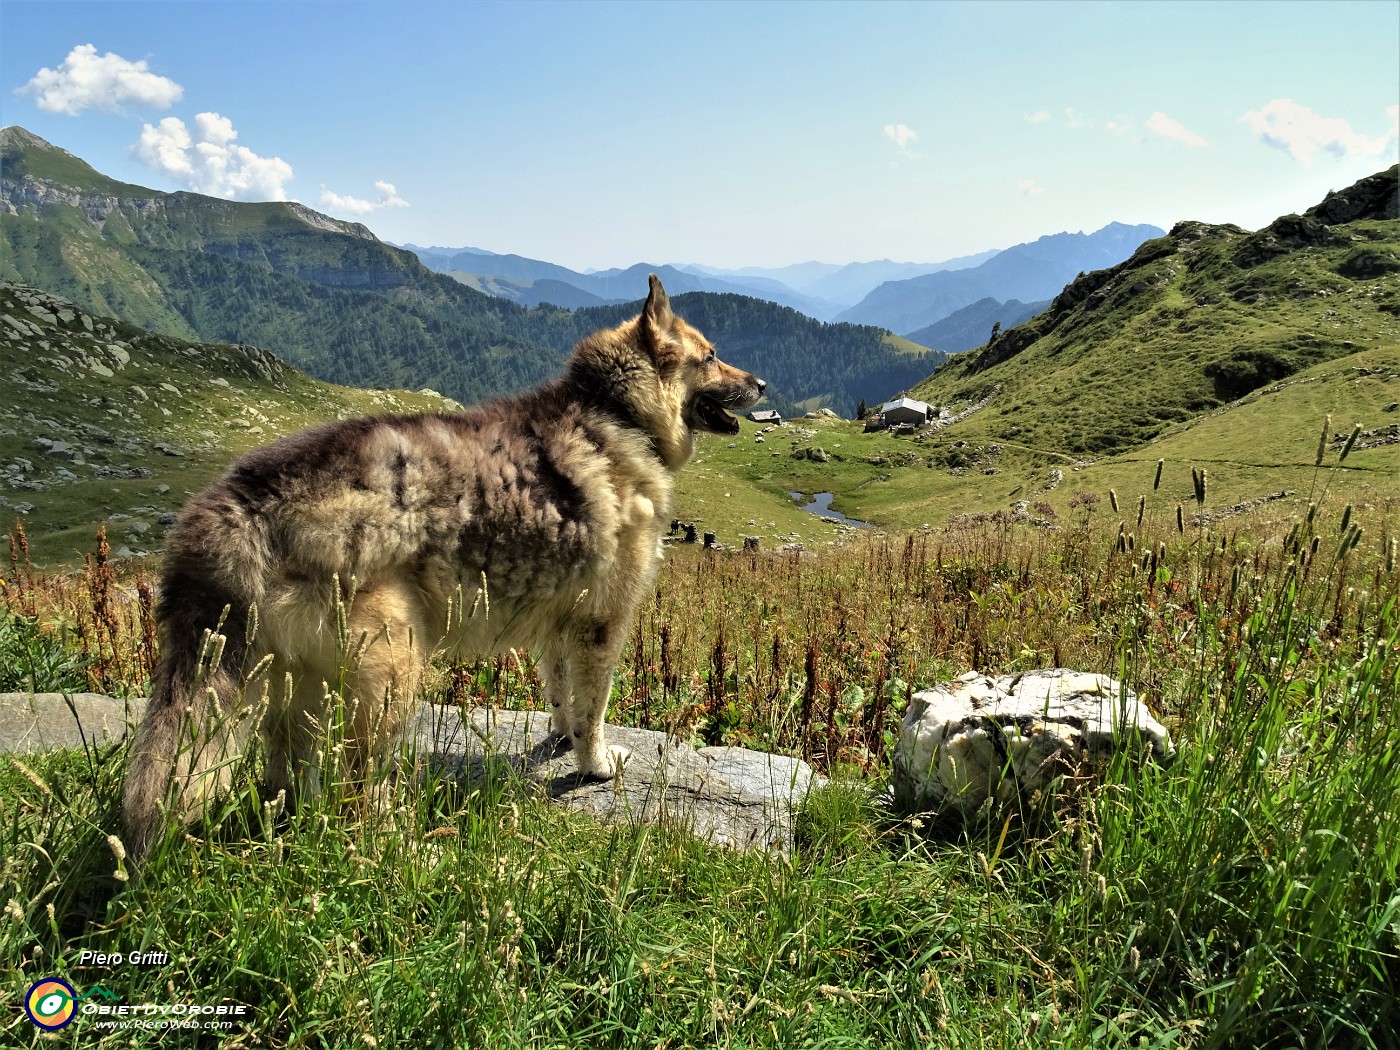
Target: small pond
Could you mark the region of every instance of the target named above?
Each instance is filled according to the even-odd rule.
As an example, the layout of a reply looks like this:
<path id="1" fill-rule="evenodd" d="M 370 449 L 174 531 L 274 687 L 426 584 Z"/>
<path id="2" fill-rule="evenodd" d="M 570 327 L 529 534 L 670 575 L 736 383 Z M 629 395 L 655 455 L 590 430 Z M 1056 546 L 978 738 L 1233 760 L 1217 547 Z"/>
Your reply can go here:
<path id="1" fill-rule="evenodd" d="M 818 517 L 839 522 L 856 527 L 871 527 L 871 523 L 848 517 L 839 511 L 832 509 L 830 505 L 835 495 L 831 492 L 823 492 L 815 493 L 808 502 L 808 496 L 800 492 L 790 491 L 789 495 L 795 500 L 804 501 L 801 509 Z"/>

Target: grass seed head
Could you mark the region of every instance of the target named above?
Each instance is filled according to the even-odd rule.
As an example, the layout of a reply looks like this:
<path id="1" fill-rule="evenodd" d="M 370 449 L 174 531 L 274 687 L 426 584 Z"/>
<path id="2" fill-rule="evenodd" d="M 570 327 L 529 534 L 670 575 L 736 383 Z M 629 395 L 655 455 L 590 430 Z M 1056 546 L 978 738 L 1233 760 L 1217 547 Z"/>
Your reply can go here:
<path id="1" fill-rule="evenodd" d="M 1338 462 L 1344 461 L 1352 449 L 1362 430 L 1362 426 L 1359 422 L 1354 424 L 1353 428 L 1344 445 L 1338 457 Z"/>

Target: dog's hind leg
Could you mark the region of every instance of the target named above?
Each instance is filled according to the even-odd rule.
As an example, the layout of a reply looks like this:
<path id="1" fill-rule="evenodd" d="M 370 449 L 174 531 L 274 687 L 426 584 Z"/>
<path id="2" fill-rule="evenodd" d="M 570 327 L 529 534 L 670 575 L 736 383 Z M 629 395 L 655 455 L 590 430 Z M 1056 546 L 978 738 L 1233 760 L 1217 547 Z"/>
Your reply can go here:
<path id="1" fill-rule="evenodd" d="M 326 684 L 322 676 L 299 668 L 290 671 L 285 663 L 275 662 L 268 687 L 271 702 L 268 716 L 263 725 L 263 740 L 266 757 L 265 792 L 269 801 L 282 793 L 288 807 L 293 809 L 302 800 L 316 797 L 321 791 L 320 775 L 326 740 Z"/>
<path id="2" fill-rule="evenodd" d="M 368 783 L 386 771 L 401 733 L 418 707 L 428 651 L 423 616 L 406 587 L 384 586 L 360 590 L 348 620 L 352 665 L 346 669 L 346 711 L 344 741 L 347 777 Z"/>

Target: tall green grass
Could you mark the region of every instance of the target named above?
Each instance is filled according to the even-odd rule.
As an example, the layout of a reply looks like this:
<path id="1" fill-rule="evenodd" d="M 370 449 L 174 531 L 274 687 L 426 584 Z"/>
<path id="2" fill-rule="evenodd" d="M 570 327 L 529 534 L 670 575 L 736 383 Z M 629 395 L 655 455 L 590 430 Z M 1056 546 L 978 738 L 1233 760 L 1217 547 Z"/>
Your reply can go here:
<path id="1" fill-rule="evenodd" d="M 619 669 L 617 717 L 714 741 L 749 742 L 805 754 L 838 780 L 809 799 L 791 857 L 711 849 L 672 827 L 602 827 L 543 802 L 504 766 L 477 786 L 454 784 L 429 767 L 393 786 L 388 805 L 366 810 L 329 791 L 290 817 L 259 796 L 252 769 L 213 823 L 170 836 L 137 875 L 114 844 L 122 751 L 0 759 L 0 996 L 11 1005 L 36 978 L 57 972 L 83 988 L 102 982 L 131 1003 L 228 1000 L 256 1007 L 249 1029 L 201 1036 L 204 1044 L 291 1046 L 978 1046 L 1389 1047 L 1400 1032 L 1400 783 L 1394 518 L 1321 506 L 1292 521 L 1213 525 L 1149 494 L 1082 505 L 1058 533 L 1033 532 L 991 518 L 948 533 L 870 540 L 808 556 L 687 556 L 670 560 Z M 1170 722 L 1179 752 L 1166 767 L 1116 759 L 1103 787 L 1025 825 L 1014 812 L 956 825 L 888 814 L 870 793 L 886 776 L 885 747 L 912 684 L 971 667 L 1004 670 L 1055 663 L 1116 672 Z M 530 705 L 539 694 L 528 664 L 489 660 L 445 675 L 449 698 Z M 170 965 L 149 970 L 76 969 L 80 950 L 168 949 Z M 151 1032 L 101 1033 L 79 1017 L 79 1039 L 99 1045 L 147 1045 L 170 1037 Z M 0 1011 L 0 1042 L 39 1043 L 39 1033 L 16 1011 Z"/>

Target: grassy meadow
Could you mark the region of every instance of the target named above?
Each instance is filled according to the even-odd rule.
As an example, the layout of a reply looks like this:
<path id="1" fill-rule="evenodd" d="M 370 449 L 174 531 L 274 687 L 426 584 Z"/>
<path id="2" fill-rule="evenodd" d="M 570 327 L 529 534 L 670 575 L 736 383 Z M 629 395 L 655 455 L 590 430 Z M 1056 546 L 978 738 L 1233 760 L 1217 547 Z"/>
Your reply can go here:
<path id="1" fill-rule="evenodd" d="M 292 817 L 260 799 L 251 773 L 217 822 L 171 838 L 135 873 L 116 838 L 122 747 L 0 759 L 0 1044 L 44 1043 L 17 1003 L 33 980 L 58 973 L 82 991 L 100 983 L 129 1003 L 245 1003 L 255 1008 L 252 1022 L 210 1032 L 104 1031 L 84 1015 L 60 1039 L 88 1045 L 333 1046 L 1131 1047 L 1391 1047 L 1400 1039 L 1400 814 L 1397 509 L 1393 498 L 1349 502 L 1353 450 L 1328 442 L 1297 501 L 1276 501 L 1217 520 L 1196 516 L 1217 503 L 1213 474 L 1156 478 L 1149 462 L 1116 488 L 1066 497 L 1051 529 L 985 513 L 915 532 L 857 533 L 807 551 L 671 551 L 618 670 L 609 720 L 804 756 L 832 780 L 808 800 L 791 857 L 733 853 L 703 845 L 673 827 L 605 828 L 541 802 L 506 772 L 469 793 L 429 772 L 370 815 L 331 792 Z M 958 821 L 890 815 L 878 801 L 902 709 L 914 689 L 973 668 L 1002 672 L 1060 664 L 1117 675 L 1148 698 L 1179 746 L 1169 767 L 1116 762 L 1104 788 L 1076 799 Z M 3 687 L 144 693 L 151 661 L 150 580 L 137 563 L 111 564 L 100 546 L 76 573 L 29 570 L 18 530 L 4 579 Z M 442 670 L 433 692 L 442 701 L 529 707 L 542 702 L 529 660 L 512 656 Z M 146 968 L 79 967 L 80 951 L 169 951 L 168 964 Z"/>
<path id="2" fill-rule="evenodd" d="M 678 478 L 677 515 L 716 532 L 723 543 L 739 545 L 742 535 L 758 535 L 765 546 L 794 540 L 833 539 L 841 533 L 835 525 L 814 521 L 786 498 L 789 491 L 835 493 L 834 509 L 893 531 L 939 528 L 975 515 L 1012 515 L 1023 503 L 1026 515 L 1063 526 L 1082 514 L 1085 497 L 1105 501 L 1093 514 L 1100 521 L 1110 518 L 1106 495 L 1111 489 L 1134 504 L 1162 458 L 1168 467 L 1153 498 L 1171 512 L 1178 501 L 1195 513 L 1192 467 L 1208 471 L 1207 501 L 1200 510 L 1218 520 L 1232 516 L 1237 508 L 1273 497 L 1275 523 L 1305 511 L 1317 488 L 1325 484 L 1335 500 L 1378 509 L 1400 496 L 1400 348 L 1387 345 L 1316 365 L 1210 412 L 1168 426 L 1150 442 L 1110 455 L 1079 455 L 997 438 L 991 431 L 1000 413 L 993 404 L 942 430 L 902 435 L 863 432 L 863 424 L 839 419 L 798 419 L 772 431 L 747 423 L 735 439 L 703 438 L 696 458 Z M 1366 432 L 1343 463 L 1335 455 L 1357 421 Z M 1316 464 L 1320 424 L 1331 415 L 1327 457 Z M 817 448 L 830 458 L 809 458 Z"/>

